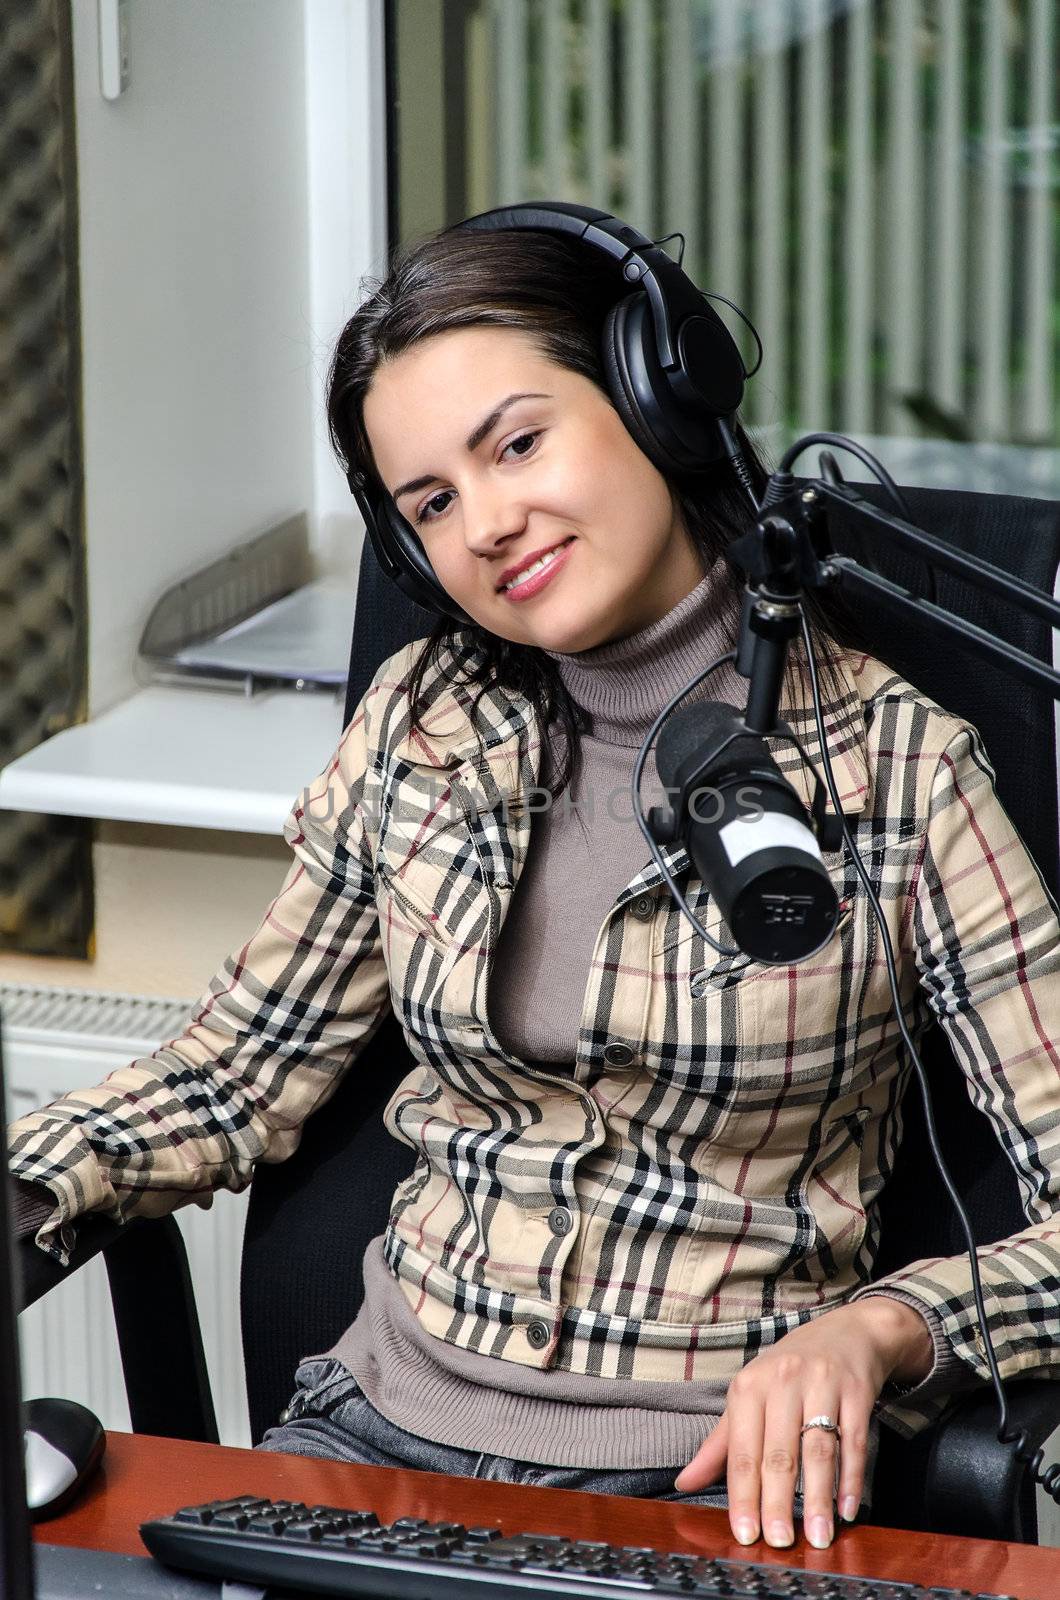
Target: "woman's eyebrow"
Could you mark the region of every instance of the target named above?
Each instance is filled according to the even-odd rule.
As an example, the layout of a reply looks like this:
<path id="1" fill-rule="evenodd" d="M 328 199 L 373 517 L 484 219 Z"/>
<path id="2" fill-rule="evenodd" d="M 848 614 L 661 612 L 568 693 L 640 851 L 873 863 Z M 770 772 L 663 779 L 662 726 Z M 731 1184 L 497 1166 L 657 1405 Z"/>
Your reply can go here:
<path id="1" fill-rule="evenodd" d="M 509 407 L 518 401 L 530 398 L 552 399 L 552 395 L 536 392 L 518 392 L 508 396 L 481 422 L 472 430 L 466 441 L 466 448 L 469 453 L 473 452 L 489 434 Z M 407 482 L 393 491 L 392 498 L 396 501 L 406 494 L 422 489 L 436 481 L 435 475 L 425 475 Z"/>

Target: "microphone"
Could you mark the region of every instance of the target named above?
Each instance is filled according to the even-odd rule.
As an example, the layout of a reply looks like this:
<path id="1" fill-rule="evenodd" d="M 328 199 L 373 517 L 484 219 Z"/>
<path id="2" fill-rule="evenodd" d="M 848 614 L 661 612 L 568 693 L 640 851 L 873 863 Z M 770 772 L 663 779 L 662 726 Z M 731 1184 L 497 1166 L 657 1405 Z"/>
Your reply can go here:
<path id="1" fill-rule="evenodd" d="M 754 960 L 781 966 L 810 957 L 830 940 L 838 921 L 838 898 L 823 863 L 820 847 L 803 802 L 778 769 L 762 737 L 747 730 L 737 710 L 728 704 L 705 702 L 684 707 L 669 718 L 660 733 L 656 752 L 657 774 L 672 804 L 651 809 L 647 822 L 657 843 L 683 842 L 699 876 L 715 898 L 738 947 Z"/>

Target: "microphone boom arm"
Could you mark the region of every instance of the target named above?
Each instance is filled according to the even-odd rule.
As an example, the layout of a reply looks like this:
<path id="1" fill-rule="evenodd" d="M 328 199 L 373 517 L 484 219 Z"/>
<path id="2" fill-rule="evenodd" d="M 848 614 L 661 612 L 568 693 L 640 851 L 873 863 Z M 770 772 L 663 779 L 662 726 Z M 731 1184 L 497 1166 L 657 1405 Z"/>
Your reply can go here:
<path id="1" fill-rule="evenodd" d="M 962 642 L 1012 674 L 1060 699 L 1060 672 L 981 627 L 911 592 L 848 556 L 834 553 L 827 536 L 827 510 L 840 507 L 898 546 L 1060 629 L 1060 602 L 989 563 L 965 553 L 861 497 L 850 486 L 821 479 L 798 483 L 786 473 L 775 475 L 791 483 L 769 506 L 768 512 L 753 531 L 730 545 L 730 555 L 748 573 L 750 602 L 747 619 L 755 636 L 754 671 L 746 721 L 758 733 L 772 733 L 776 721 L 780 687 L 790 639 L 798 632 L 799 601 L 805 591 L 835 584 L 841 589 L 881 596 L 904 617 L 918 619 Z"/>

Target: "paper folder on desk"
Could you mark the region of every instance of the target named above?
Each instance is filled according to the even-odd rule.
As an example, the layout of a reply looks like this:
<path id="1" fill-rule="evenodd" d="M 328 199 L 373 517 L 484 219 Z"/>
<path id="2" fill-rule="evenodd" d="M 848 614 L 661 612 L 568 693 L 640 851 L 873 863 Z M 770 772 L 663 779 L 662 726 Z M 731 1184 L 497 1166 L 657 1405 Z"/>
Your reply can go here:
<path id="1" fill-rule="evenodd" d="M 237 548 L 224 557 L 167 590 L 154 607 L 140 642 L 140 654 L 155 681 L 201 683 L 205 679 L 247 690 L 271 684 L 340 688 L 346 683 L 354 609 L 353 582 L 312 576 L 306 518 L 302 513 Z"/>

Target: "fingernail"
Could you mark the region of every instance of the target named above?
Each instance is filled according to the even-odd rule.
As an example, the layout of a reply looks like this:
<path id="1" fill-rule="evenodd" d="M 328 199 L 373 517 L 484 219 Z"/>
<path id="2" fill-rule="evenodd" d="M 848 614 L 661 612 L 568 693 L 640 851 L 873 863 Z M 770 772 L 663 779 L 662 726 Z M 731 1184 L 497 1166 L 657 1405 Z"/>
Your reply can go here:
<path id="1" fill-rule="evenodd" d="M 676 1491 L 683 1492 L 685 1487 L 683 1481 L 684 1474 L 682 1473 L 677 1476 L 674 1481 L 674 1487 Z"/>
<path id="2" fill-rule="evenodd" d="M 842 1499 L 840 1506 L 840 1514 L 843 1520 L 847 1522 L 855 1522 L 859 1508 L 858 1499 L 852 1495 L 848 1495 Z"/>
<path id="3" fill-rule="evenodd" d="M 793 1530 L 790 1525 L 778 1521 L 770 1523 L 766 1530 L 766 1538 L 768 1543 L 773 1546 L 790 1546 L 794 1540 Z"/>
<path id="4" fill-rule="evenodd" d="M 816 1549 L 827 1549 L 831 1542 L 833 1530 L 830 1520 L 821 1516 L 816 1516 L 809 1519 L 806 1528 L 807 1536 L 811 1545 Z"/>
<path id="5" fill-rule="evenodd" d="M 734 1531 L 737 1541 L 742 1545 L 748 1545 L 754 1543 L 757 1537 L 757 1526 L 751 1519 L 739 1519 L 734 1526 Z"/>

